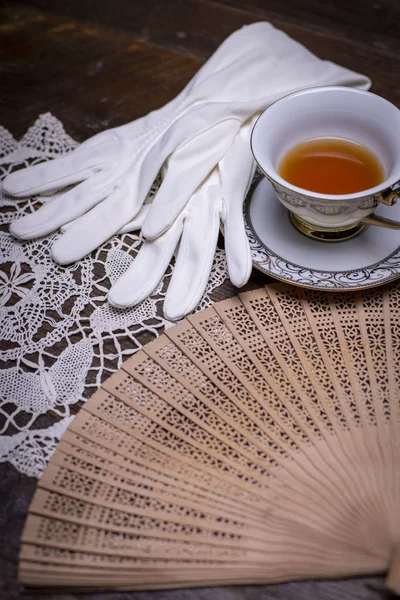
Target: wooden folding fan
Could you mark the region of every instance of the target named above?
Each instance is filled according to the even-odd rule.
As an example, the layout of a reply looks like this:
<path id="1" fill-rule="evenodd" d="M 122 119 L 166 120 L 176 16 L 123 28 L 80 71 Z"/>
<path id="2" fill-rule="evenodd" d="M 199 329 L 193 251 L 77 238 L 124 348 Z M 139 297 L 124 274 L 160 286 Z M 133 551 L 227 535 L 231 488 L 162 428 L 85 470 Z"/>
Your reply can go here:
<path id="1" fill-rule="evenodd" d="M 20 555 L 19 581 L 32 586 L 71 586 L 86 589 L 144 589 L 266 583 L 309 578 L 329 578 L 389 571 L 388 587 L 399 591 L 400 500 L 398 435 L 400 420 L 400 286 L 393 285 L 360 293 L 334 294 L 276 285 L 246 293 L 187 318 L 138 352 L 94 394 L 68 428 L 40 482 L 27 518 Z"/>

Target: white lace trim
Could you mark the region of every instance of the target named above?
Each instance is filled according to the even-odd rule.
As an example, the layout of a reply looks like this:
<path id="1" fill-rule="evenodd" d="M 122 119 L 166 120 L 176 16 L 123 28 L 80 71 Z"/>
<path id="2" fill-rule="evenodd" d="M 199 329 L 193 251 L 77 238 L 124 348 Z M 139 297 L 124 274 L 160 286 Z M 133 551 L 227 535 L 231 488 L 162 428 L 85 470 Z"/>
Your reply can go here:
<path id="1" fill-rule="evenodd" d="M 40 477 L 44 470 L 56 447 L 59 440 L 74 417 L 67 417 L 45 429 L 21 432 L 11 436 L 3 436 L 1 440 L 1 462 L 9 461 L 20 472 L 32 477 Z"/>
<path id="2" fill-rule="evenodd" d="M 8 232 L 8 222 L 32 211 L 40 204 L 37 198 L 14 199 L 0 192 L 0 419 L 0 462 L 11 461 L 20 472 L 37 477 L 41 474 L 54 450 L 57 441 L 71 421 L 70 406 L 88 398 L 106 378 L 118 369 L 126 358 L 139 350 L 143 344 L 173 324 L 161 316 L 164 291 L 173 269 L 171 265 L 155 293 L 136 307 L 126 310 L 114 309 L 105 300 L 110 286 L 129 266 L 141 246 L 141 236 L 133 233 L 115 236 L 90 256 L 71 266 L 61 267 L 50 258 L 50 248 L 58 233 L 39 240 L 24 242 L 15 239 Z M 18 143 L 6 129 L 0 127 L 0 175 L 2 180 L 13 169 L 53 158 L 70 151 L 78 144 L 65 133 L 62 123 L 49 113 L 40 116 Z M 211 277 L 198 310 L 211 305 L 210 293 L 227 279 L 224 250 L 217 250 Z M 50 414 L 58 420 L 46 430 L 41 425 L 42 416 Z M 154 195 L 158 186 L 154 186 L 149 195 Z"/>

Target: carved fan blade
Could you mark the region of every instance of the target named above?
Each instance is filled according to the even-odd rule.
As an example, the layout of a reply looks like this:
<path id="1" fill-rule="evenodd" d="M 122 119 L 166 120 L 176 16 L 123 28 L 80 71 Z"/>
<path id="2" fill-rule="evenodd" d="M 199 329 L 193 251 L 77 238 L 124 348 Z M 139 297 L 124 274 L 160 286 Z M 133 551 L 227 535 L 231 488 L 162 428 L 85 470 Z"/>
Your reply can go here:
<path id="1" fill-rule="evenodd" d="M 400 536 L 399 514 L 398 433 L 400 418 L 400 286 L 393 285 L 360 293 L 337 294 L 273 285 L 216 304 L 211 308 L 191 316 L 139 351 L 93 395 L 70 425 L 40 481 L 26 521 L 20 555 L 20 581 L 26 585 L 122 590 L 265 583 L 295 579 L 352 576 L 389 570 L 388 587 L 400 590 L 397 549 Z"/>

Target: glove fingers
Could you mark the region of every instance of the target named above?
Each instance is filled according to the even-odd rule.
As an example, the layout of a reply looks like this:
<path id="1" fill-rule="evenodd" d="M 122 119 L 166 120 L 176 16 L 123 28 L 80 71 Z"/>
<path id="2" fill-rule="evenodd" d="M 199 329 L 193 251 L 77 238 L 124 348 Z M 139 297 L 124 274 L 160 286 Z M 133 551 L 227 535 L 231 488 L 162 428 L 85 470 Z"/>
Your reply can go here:
<path id="1" fill-rule="evenodd" d="M 149 210 L 149 205 L 143 205 L 136 217 L 121 227 L 116 233 L 120 235 L 140 230 Z M 85 216 L 84 215 L 73 221 L 68 222 L 61 227 L 61 232 L 64 233 L 80 222 L 80 219 L 84 220 Z"/>
<path id="2" fill-rule="evenodd" d="M 128 233 L 140 230 L 147 216 L 148 212 L 150 208 L 150 205 L 143 205 L 135 217 L 135 218 L 130 221 L 120 228 L 117 233 L 121 235 L 125 233 Z"/>
<path id="3" fill-rule="evenodd" d="M 78 148 L 66 156 L 24 169 L 19 170 L 7 176 L 3 182 L 3 190 L 10 195 L 18 197 L 23 197 L 36 194 L 47 194 L 58 190 L 67 186 L 81 182 L 87 179 L 96 173 L 105 162 L 105 158 L 99 157 L 97 153 L 93 154 L 93 149 L 88 145 L 82 146 Z"/>
<path id="4" fill-rule="evenodd" d="M 139 303 L 150 295 L 156 288 L 161 280 L 167 269 L 180 238 L 182 231 L 183 219 L 178 219 L 174 224 L 166 233 L 155 240 L 149 242 L 145 241 L 133 263 L 122 277 L 114 284 L 109 293 L 108 298 L 109 303 L 118 308 L 124 308 L 135 305 Z"/>
<path id="5" fill-rule="evenodd" d="M 227 154 L 219 165 L 223 203 L 222 220 L 224 224 L 224 236 L 228 271 L 231 282 L 236 286 L 240 287 L 247 283 L 252 271 L 252 262 L 250 248 L 244 225 L 243 210 L 243 203 L 254 173 L 255 165 L 248 142 L 252 123 L 250 122 L 242 128 L 241 133 L 237 138 Z"/>
<path id="6" fill-rule="evenodd" d="M 96 206 L 64 228 L 64 234 L 54 243 L 51 251 L 54 259 L 60 264 L 69 264 L 84 257 L 102 244 L 115 234 L 127 229 L 128 225 L 134 230 L 138 228 L 148 210 L 143 210 L 143 214 L 132 220 L 135 208 L 132 199 L 132 189 L 128 180 L 124 180 L 110 196 Z"/>
<path id="7" fill-rule="evenodd" d="M 171 280 L 169 285 L 164 304 L 164 316 L 170 320 L 178 320 L 196 308 L 202 298 L 208 282 L 216 249 L 219 231 L 221 201 L 218 187 L 214 185 L 207 185 L 199 189 L 192 198 L 188 207 L 188 216 L 185 221 L 177 259 Z"/>
<path id="8" fill-rule="evenodd" d="M 240 204 L 240 211 L 229 211 L 224 220 L 224 232 L 227 267 L 230 281 L 237 287 L 241 287 L 246 284 L 250 277 L 252 269 L 252 260 L 249 242 L 245 229 L 242 211 L 242 204 Z"/>
<path id="9" fill-rule="evenodd" d="M 169 158 L 167 165 L 167 171 L 162 184 L 153 201 L 147 217 L 142 228 L 142 233 L 146 239 L 154 239 L 168 229 L 183 209 L 194 192 L 207 177 L 229 149 L 239 128 L 239 123 L 235 120 L 230 120 L 218 124 L 199 135 L 179 149 Z M 199 157 L 204 157 L 200 161 Z"/>
<path id="10" fill-rule="evenodd" d="M 12 222 L 10 226 L 10 232 L 15 236 L 22 239 L 32 239 L 46 235 L 53 232 L 63 225 L 75 219 L 92 208 L 96 204 L 104 199 L 109 191 L 98 176 L 82 183 L 60 196 L 50 201 L 34 212 Z"/>

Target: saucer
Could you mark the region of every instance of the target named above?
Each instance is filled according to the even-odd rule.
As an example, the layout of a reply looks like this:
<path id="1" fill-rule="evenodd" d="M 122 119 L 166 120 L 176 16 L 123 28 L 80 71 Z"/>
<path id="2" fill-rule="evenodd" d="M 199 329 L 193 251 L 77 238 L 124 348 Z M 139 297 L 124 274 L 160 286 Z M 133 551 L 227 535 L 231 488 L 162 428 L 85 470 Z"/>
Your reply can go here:
<path id="1" fill-rule="evenodd" d="M 338 243 L 322 242 L 308 238 L 295 229 L 290 219 L 288 210 L 279 202 L 270 183 L 261 172 L 257 170 L 243 206 L 246 232 L 250 243 L 253 265 L 257 269 L 269 276 L 288 283 L 308 288 L 340 291 L 365 289 L 392 281 L 400 277 L 400 231 L 374 226 L 367 226 L 357 237 Z M 377 215 L 400 221 L 400 203 L 391 207 L 380 205 L 376 212 Z"/>

